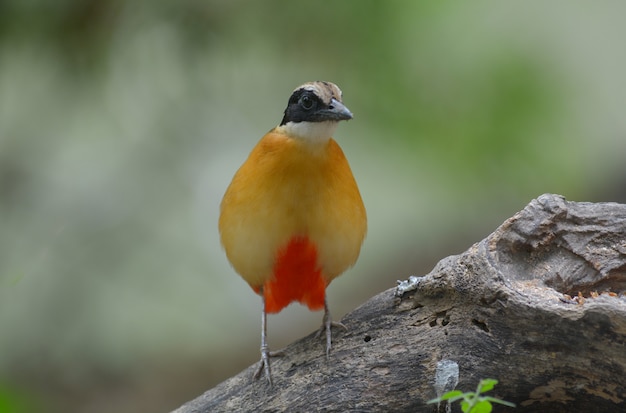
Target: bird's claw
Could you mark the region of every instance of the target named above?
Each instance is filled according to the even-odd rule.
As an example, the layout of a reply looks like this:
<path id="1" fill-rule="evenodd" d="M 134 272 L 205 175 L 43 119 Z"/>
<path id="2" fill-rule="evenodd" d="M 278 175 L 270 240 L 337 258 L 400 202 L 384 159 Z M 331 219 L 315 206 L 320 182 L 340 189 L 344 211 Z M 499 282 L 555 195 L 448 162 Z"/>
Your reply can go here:
<path id="1" fill-rule="evenodd" d="M 342 323 L 328 320 L 324 320 L 323 324 L 317 332 L 314 338 L 319 338 L 324 331 L 326 334 L 326 358 L 328 359 L 330 355 L 330 351 L 332 347 L 332 336 L 331 331 L 332 327 L 342 328 L 344 331 L 348 331 L 348 328 Z"/>
<path id="2" fill-rule="evenodd" d="M 264 371 L 266 379 L 267 379 L 270 386 L 274 385 L 273 384 L 271 374 L 270 357 L 280 357 L 284 355 L 283 351 L 270 352 L 266 347 L 265 349 L 261 349 L 261 359 L 259 363 L 259 366 L 253 377 L 254 379 L 258 379 L 263 371 Z"/>

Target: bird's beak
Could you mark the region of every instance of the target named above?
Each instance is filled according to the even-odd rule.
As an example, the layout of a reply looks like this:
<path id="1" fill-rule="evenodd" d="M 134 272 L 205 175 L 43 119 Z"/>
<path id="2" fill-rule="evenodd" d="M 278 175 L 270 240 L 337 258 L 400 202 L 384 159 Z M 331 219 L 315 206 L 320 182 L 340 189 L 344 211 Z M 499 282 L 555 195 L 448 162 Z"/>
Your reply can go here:
<path id="1" fill-rule="evenodd" d="M 325 114 L 330 120 L 334 120 L 338 121 L 343 120 L 348 120 L 353 118 L 353 116 L 349 109 L 342 103 L 337 100 L 333 98 L 327 110 L 325 110 Z"/>

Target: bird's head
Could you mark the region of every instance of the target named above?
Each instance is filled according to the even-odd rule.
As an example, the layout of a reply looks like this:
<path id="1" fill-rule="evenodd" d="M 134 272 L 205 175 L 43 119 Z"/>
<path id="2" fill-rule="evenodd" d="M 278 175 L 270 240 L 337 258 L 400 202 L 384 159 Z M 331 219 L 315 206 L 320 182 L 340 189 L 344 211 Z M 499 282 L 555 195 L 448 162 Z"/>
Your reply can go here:
<path id="1" fill-rule="evenodd" d="M 339 121 L 352 119 L 353 115 L 350 111 L 342 102 L 342 93 L 338 86 L 330 82 L 316 81 L 306 83 L 295 89 L 290 98 L 282 120 L 279 127 L 289 134 L 293 136 L 314 140 L 325 140 L 331 137 L 335 130 Z"/>

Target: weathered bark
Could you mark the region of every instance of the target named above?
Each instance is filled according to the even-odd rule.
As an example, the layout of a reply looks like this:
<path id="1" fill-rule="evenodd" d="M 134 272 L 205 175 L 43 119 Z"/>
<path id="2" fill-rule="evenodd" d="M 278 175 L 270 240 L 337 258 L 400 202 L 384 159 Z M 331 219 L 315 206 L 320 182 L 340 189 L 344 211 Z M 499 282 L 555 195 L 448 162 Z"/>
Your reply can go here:
<path id="1" fill-rule="evenodd" d="M 312 334 L 288 346 L 283 357 L 272 359 L 274 386 L 270 387 L 265 380 L 253 380 L 254 365 L 177 409 L 178 413 L 203 412 L 312 412 L 434 412 L 438 406 L 425 403 L 456 383 L 454 365 L 458 365 L 458 390 L 473 391 L 481 378 L 497 378 L 500 382 L 489 395 L 516 403 L 518 408 L 496 407 L 496 411 L 533 412 L 626 412 L 626 204 L 568 202 L 556 195 L 543 195 L 504 223 L 491 235 L 462 254 L 444 259 L 429 274 L 377 295 L 342 319 L 349 331 L 336 331 L 330 360 L 326 361 L 323 343 Z M 452 367 L 446 374 L 445 364 Z"/>

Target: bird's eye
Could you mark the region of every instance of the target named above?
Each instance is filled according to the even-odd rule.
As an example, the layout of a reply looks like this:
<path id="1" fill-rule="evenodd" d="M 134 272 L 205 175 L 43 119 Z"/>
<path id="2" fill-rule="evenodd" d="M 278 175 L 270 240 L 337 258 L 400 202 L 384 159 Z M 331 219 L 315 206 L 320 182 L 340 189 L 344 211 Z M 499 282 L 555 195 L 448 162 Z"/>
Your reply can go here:
<path id="1" fill-rule="evenodd" d="M 314 101 L 310 96 L 306 95 L 303 95 L 300 100 L 300 104 L 303 109 L 308 110 L 312 109 L 314 105 Z"/>

